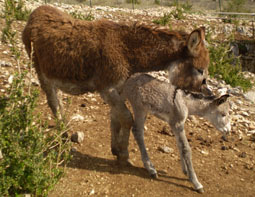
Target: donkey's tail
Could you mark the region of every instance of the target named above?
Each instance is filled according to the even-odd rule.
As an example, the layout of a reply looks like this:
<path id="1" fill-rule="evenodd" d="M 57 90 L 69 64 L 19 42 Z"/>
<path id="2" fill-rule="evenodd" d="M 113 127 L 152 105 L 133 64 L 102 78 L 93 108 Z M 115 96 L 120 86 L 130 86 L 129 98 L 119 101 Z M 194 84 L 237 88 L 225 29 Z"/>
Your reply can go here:
<path id="1" fill-rule="evenodd" d="M 26 25 L 22 33 L 22 40 L 25 46 L 25 48 L 28 54 L 29 58 L 31 58 L 31 52 L 32 48 L 31 44 L 32 46 L 31 37 L 31 28 L 28 27 L 28 25 Z"/>

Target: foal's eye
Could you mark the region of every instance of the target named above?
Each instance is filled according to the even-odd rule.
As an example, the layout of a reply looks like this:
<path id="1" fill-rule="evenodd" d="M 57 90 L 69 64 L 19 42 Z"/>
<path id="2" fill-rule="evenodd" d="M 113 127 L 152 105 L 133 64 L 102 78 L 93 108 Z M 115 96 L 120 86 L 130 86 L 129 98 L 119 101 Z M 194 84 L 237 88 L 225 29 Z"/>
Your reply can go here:
<path id="1" fill-rule="evenodd" d="M 203 75 L 203 72 L 205 72 L 201 69 L 197 69 L 198 72 Z"/>

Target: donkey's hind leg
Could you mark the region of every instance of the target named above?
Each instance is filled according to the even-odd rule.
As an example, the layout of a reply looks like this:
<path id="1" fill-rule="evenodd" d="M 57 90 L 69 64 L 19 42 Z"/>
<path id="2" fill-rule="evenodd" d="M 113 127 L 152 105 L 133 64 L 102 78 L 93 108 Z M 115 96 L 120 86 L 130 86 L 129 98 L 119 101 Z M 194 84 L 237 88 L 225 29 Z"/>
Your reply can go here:
<path id="1" fill-rule="evenodd" d="M 53 114 L 58 120 L 64 121 L 63 112 L 63 110 L 61 96 L 62 95 L 58 94 L 58 89 L 47 79 L 43 76 L 39 74 L 38 73 L 39 82 L 40 80 L 41 87 L 45 93 L 47 98 L 47 102 L 49 106 L 50 107 Z M 59 98 L 60 96 L 60 100 Z"/>
<path id="2" fill-rule="evenodd" d="M 128 147 L 130 132 L 133 122 L 133 118 L 131 113 L 126 106 L 125 103 L 121 98 L 117 90 L 113 88 L 111 88 L 101 92 L 101 94 L 102 98 L 110 105 L 111 109 L 111 125 L 112 141 L 111 143 L 112 153 L 117 156 L 118 160 L 122 162 L 127 162 L 129 158 Z"/>

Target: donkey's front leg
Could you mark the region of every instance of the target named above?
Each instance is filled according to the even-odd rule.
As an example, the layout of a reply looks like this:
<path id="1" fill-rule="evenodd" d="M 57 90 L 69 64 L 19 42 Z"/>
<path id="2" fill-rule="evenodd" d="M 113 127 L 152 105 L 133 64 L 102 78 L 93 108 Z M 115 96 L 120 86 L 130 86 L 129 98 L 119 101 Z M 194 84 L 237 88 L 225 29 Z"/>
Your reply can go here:
<path id="1" fill-rule="evenodd" d="M 193 184 L 195 188 L 199 193 L 204 193 L 203 186 L 198 180 L 195 172 L 193 167 L 192 160 L 192 156 L 191 149 L 187 140 L 183 126 L 181 127 L 183 128 L 176 129 L 172 129 L 174 130 L 177 143 L 180 154 L 182 165 L 182 167 L 185 174 L 185 171 L 187 171 L 187 176 L 188 174 L 189 179 Z"/>

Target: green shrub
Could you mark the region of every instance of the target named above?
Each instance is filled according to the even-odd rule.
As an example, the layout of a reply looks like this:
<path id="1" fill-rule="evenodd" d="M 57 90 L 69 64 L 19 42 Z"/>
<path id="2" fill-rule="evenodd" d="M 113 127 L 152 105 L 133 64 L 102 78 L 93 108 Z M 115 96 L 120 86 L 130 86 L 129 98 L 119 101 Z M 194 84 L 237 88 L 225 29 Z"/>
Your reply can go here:
<path id="1" fill-rule="evenodd" d="M 31 10 L 26 9 L 24 6 L 24 1 L 22 0 L 15 0 L 17 1 L 11 0 L 5 0 L 4 3 L 4 8 L 3 13 L 4 13 L 3 17 L 13 17 L 13 19 L 17 20 L 21 20 L 26 21 L 28 18 L 31 12 Z"/>
<path id="2" fill-rule="evenodd" d="M 156 5 L 160 5 L 160 0 L 154 0 L 154 2 Z"/>
<path id="3" fill-rule="evenodd" d="M 171 15 L 168 13 L 169 14 L 164 13 L 164 16 L 158 19 L 153 20 L 153 23 L 165 26 L 165 25 L 169 23 L 171 19 Z"/>
<path id="4" fill-rule="evenodd" d="M 77 19 L 85 20 L 90 21 L 94 20 L 95 19 L 93 15 L 92 16 L 91 11 L 89 14 L 85 15 L 84 15 L 81 13 L 77 11 L 74 11 L 70 13 L 70 15 Z"/>
<path id="5" fill-rule="evenodd" d="M 21 0 L 16 1 L 10 0 L 5 0 L 4 3 L 3 15 L 2 16 L 5 20 L 5 26 L 2 30 L 1 42 L 5 43 L 7 42 L 8 37 L 13 37 L 15 36 L 15 32 L 10 32 L 11 26 L 14 20 L 27 20 L 31 12 L 31 11 L 24 8 L 24 2 Z"/>
<path id="6" fill-rule="evenodd" d="M 231 12 L 246 12 L 248 11 L 244 8 L 246 1 L 247 0 L 231 0 L 229 1 L 228 2 L 227 6 L 224 10 L 224 11 Z"/>
<path id="7" fill-rule="evenodd" d="M 184 11 L 184 9 L 180 7 L 176 7 L 176 9 L 170 12 L 170 14 L 172 17 L 176 19 L 181 20 L 186 18 L 184 14 L 185 9 Z"/>
<path id="8" fill-rule="evenodd" d="M 141 0 L 126 0 L 126 3 L 132 3 L 137 4 L 141 4 Z"/>
<path id="9" fill-rule="evenodd" d="M 223 80 L 228 84 L 229 84 L 233 87 L 235 87 L 239 86 L 245 91 L 252 87 L 250 80 L 244 78 L 244 77 L 241 71 L 242 71 L 240 60 L 240 57 L 233 56 L 235 55 L 231 53 L 230 52 L 230 44 L 221 43 L 219 44 L 213 44 L 209 47 L 210 57 L 210 61 L 209 72 L 210 76 Z"/>
<path id="10" fill-rule="evenodd" d="M 20 75 L 16 73 L 11 87 L 8 91 L 8 96 L 0 96 L 0 145 L 3 156 L 3 158 L 0 162 L 0 196 L 12 196 L 24 193 L 28 193 L 41 196 L 46 196 L 48 192 L 59 179 L 63 172 L 63 168 L 59 167 L 61 163 L 67 161 L 69 158 L 69 152 L 70 146 L 68 141 L 63 142 L 61 136 L 65 130 L 63 125 L 59 124 L 58 128 L 48 131 L 47 123 L 43 123 L 40 119 L 40 116 L 35 114 L 36 103 L 38 96 L 38 91 L 34 91 L 29 95 L 26 91 L 26 87 L 24 83 L 25 72 Z"/>

